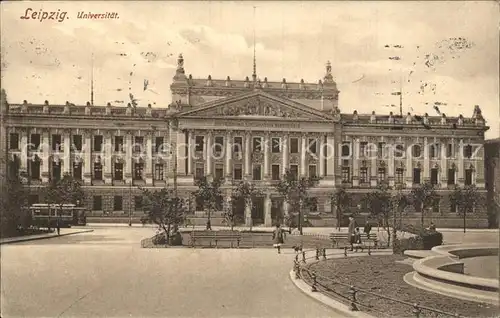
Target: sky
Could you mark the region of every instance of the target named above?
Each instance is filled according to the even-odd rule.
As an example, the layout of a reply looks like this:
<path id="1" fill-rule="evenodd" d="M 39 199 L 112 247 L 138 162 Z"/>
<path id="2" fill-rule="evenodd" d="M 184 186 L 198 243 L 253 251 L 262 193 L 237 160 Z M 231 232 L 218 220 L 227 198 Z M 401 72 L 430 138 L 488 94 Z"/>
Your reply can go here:
<path id="1" fill-rule="evenodd" d="M 90 83 L 92 64 L 94 71 L 94 104 L 127 105 L 131 91 L 141 106 L 166 107 L 171 101 L 169 87 L 175 72 L 177 56 L 183 53 L 186 72 L 196 78 L 222 78 L 243 79 L 252 74 L 254 31 L 258 77 L 276 81 L 286 78 L 287 82 L 301 81 L 317 83 L 324 75 L 326 62 L 331 61 L 332 73 L 340 91 L 339 106 L 343 113 L 372 113 L 385 114 L 398 111 L 399 98 L 390 94 L 403 88 L 403 112 L 437 115 L 432 106 L 438 101 L 440 111 L 448 116 L 471 116 L 475 105 L 479 105 L 490 129 L 485 138 L 500 138 L 499 69 L 499 3 L 494 1 L 412 2 L 408 1 L 366 2 L 271 2 L 180 2 L 85 1 L 69 2 L 16 2 L 1 2 L 1 84 L 10 103 L 43 103 L 46 99 L 52 104 L 74 103 L 83 104 L 90 100 Z M 50 20 L 21 19 L 29 8 L 36 12 L 67 12 L 64 21 Z M 118 19 L 87 20 L 78 18 L 78 13 L 118 13 Z M 144 90 L 145 79 L 149 86 Z"/>

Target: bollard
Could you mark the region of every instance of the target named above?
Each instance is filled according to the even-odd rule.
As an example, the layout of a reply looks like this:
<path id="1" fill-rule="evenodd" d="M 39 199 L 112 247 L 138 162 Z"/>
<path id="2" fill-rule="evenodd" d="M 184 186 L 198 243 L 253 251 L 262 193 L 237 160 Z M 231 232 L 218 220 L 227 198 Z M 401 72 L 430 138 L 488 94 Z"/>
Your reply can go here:
<path id="1" fill-rule="evenodd" d="M 371 255 L 371 248 L 369 244 L 368 247 L 368 255 Z"/>
<path id="2" fill-rule="evenodd" d="M 326 252 L 326 248 L 323 248 L 323 260 L 326 260 L 327 259 Z"/>
<path id="3" fill-rule="evenodd" d="M 349 290 L 349 293 L 351 296 L 350 310 L 353 311 L 358 311 L 358 309 L 356 303 L 356 295 L 357 291 L 355 290 L 354 286 L 351 286 Z"/>
<path id="4" fill-rule="evenodd" d="M 306 263 L 306 259 L 305 252 L 304 250 L 302 253 L 302 262 L 305 263 Z"/>
<path id="5" fill-rule="evenodd" d="M 413 310 L 412 311 L 415 316 L 415 317 L 419 318 L 420 314 L 421 314 L 421 310 L 416 302 L 413 306 Z"/>
<path id="6" fill-rule="evenodd" d="M 348 257 L 347 256 L 347 247 L 344 247 L 344 256 Z"/>
<path id="7" fill-rule="evenodd" d="M 317 288 L 316 286 L 317 282 L 317 278 L 315 273 L 313 273 L 315 272 L 311 273 L 311 276 L 313 281 L 312 285 L 311 292 L 317 292 Z"/>
<path id="8" fill-rule="evenodd" d="M 316 250 L 316 258 L 315 256 L 316 260 L 319 260 L 319 257 L 320 251 L 318 247 Z"/>

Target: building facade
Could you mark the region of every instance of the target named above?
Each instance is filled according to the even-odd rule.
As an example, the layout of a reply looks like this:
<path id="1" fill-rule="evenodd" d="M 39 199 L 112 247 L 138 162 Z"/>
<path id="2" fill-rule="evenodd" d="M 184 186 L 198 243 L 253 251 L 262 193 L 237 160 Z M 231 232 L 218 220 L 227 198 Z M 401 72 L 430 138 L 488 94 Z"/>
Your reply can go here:
<path id="1" fill-rule="evenodd" d="M 488 208 L 489 222 L 490 227 L 498 227 L 500 211 L 500 138 L 489 140 L 485 141 L 485 155 L 486 159 L 485 164 L 486 183 Z"/>
<path id="2" fill-rule="evenodd" d="M 181 54 L 171 86 L 172 103 L 165 108 L 139 107 L 95 106 L 89 102 L 82 107 L 68 102 L 64 105 L 36 104 L 7 104 L 2 108 L 6 115 L 6 139 L 10 173 L 18 173 L 26 179 L 30 188 L 30 203 L 42 201 L 38 189 L 67 172 L 83 182 L 90 219 L 116 221 L 143 215 L 141 188 L 172 186 L 175 168 L 178 192 L 188 198 L 195 189 L 195 178 L 202 176 L 225 178 L 223 191 L 229 198 L 235 183 L 247 180 L 263 190 L 264 195 L 253 202 L 253 209 L 241 209 L 240 213 L 245 222 L 270 226 L 289 212 L 288 206 L 272 186 L 288 169 L 301 176 L 317 176 L 321 178 L 318 186 L 310 190 L 318 203 L 308 211 L 309 221 L 316 226 L 335 226 L 338 222 L 328 196 L 337 188 L 344 187 L 354 196 L 353 208 L 362 213 L 361 197 L 383 181 L 392 185 L 401 184 L 407 191 L 427 181 L 435 184 L 441 197 L 429 215 L 438 226 L 460 226 L 462 222 L 449 198 L 452 188 L 456 185 L 474 184 L 485 193 L 484 158 L 484 132 L 487 128 L 477 105 L 471 117 L 419 116 L 414 115 L 341 113 L 339 106 L 339 93 L 328 62 L 323 78 L 316 83 L 259 80 L 255 73 L 245 80 L 194 78 L 184 72 L 184 60 Z M 193 223 L 204 224 L 207 217 L 200 204 L 193 202 L 190 206 L 190 217 Z M 476 211 L 468 226 L 487 226 L 486 211 Z M 419 212 L 410 209 L 406 216 L 408 222 L 420 222 Z M 213 217 L 212 224 L 222 222 L 222 211 Z"/>

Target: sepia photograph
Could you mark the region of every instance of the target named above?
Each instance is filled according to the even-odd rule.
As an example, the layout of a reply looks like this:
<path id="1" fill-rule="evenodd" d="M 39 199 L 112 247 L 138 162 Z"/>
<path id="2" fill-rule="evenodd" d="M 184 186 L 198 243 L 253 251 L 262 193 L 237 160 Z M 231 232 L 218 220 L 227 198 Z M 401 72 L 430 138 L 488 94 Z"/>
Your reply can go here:
<path id="1" fill-rule="evenodd" d="M 500 140 L 500 2 L 496 1 L 3 1 L 0 5 L 1 70 L 0 117 L 0 317 L 228 317 L 232 318 L 323 317 L 498 317 L 500 313 L 499 288 Z"/>

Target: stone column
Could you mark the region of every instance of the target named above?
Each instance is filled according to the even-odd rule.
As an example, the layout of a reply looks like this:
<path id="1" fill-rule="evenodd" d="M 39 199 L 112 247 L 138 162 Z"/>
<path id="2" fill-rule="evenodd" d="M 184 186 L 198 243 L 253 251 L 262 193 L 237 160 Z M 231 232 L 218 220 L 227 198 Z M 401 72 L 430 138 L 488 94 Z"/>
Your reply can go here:
<path id="1" fill-rule="evenodd" d="M 148 132 L 146 136 L 146 149 L 145 170 L 145 180 L 146 184 L 151 184 L 153 183 L 152 179 L 152 156 L 153 158 L 152 151 L 152 132 Z"/>
<path id="2" fill-rule="evenodd" d="M 335 170 L 338 165 L 340 165 L 340 162 L 338 162 L 336 150 L 337 150 L 334 137 L 333 135 L 327 135 L 327 161 L 326 166 L 327 174 L 327 178 L 335 181 Z"/>
<path id="3" fill-rule="evenodd" d="M 71 135 L 70 131 L 64 131 L 63 138 L 64 138 L 63 143 L 63 172 L 62 170 L 63 175 L 67 173 L 72 175 L 71 162 Z"/>
<path id="4" fill-rule="evenodd" d="M 125 135 L 124 141 L 125 145 L 125 153 L 124 168 L 123 166 L 124 172 L 124 179 L 127 184 L 131 184 L 129 183 L 132 182 L 132 168 L 133 164 L 132 160 L 133 156 L 133 141 L 132 143 L 133 136 L 133 132 L 131 131 L 127 131 Z"/>
<path id="5" fill-rule="evenodd" d="M 267 226 L 272 226 L 272 214 L 271 216 L 272 203 L 271 198 L 269 193 L 267 193 L 264 202 L 264 225 Z"/>
<path id="6" fill-rule="evenodd" d="M 411 144 L 411 140 L 407 140 L 406 145 L 406 163 L 405 167 L 406 171 L 406 186 L 407 188 L 411 188 L 413 183 L 412 177 L 413 177 L 412 155 L 412 151 L 410 146 Z"/>
<path id="7" fill-rule="evenodd" d="M 250 143 L 251 135 L 248 131 L 245 135 L 245 147 L 244 154 L 245 172 L 245 176 L 249 177 L 252 173 L 251 174 L 250 161 L 250 151 L 251 153 Z"/>
<path id="8" fill-rule="evenodd" d="M 226 170 L 226 178 L 231 179 L 232 179 L 232 168 L 231 164 L 232 160 L 232 135 L 231 131 L 227 131 L 226 133 L 225 142 L 226 149 L 225 150 L 225 154 L 226 164 L 225 162 Z"/>
<path id="9" fill-rule="evenodd" d="M 193 173 L 192 169 L 193 167 L 193 156 L 194 154 L 193 131 L 189 130 L 188 133 L 188 153 L 187 151 L 188 159 L 188 175 L 192 175 Z"/>
<path id="10" fill-rule="evenodd" d="M 456 174 L 458 174 L 458 180 L 456 180 L 458 185 L 461 186 L 465 185 L 464 184 L 464 140 L 462 139 L 460 139 L 459 145 L 458 162 Z"/>
<path id="11" fill-rule="evenodd" d="M 282 157 L 283 155 L 282 164 L 282 175 L 284 175 L 289 166 L 288 167 L 289 155 L 289 151 L 288 147 L 289 137 L 287 133 L 283 138 L 282 147 Z"/>
<path id="12" fill-rule="evenodd" d="M 423 173 L 423 181 L 425 182 L 430 181 L 430 166 L 429 151 L 428 138 L 426 137 L 424 137 L 424 154 Z"/>
<path id="13" fill-rule="evenodd" d="M 207 166 L 206 173 L 207 176 L 211 176 L 212 172 L 212 159 L 213 155 L 212 148 L 212 133 L 213 132 L 209 131 L 205 138 L 206 148 L 206 162 Z"/>
<path id="14" fill-rule="evenodd" d="M 20 148 L 21 152 L 20 161 L 20 171 L 28 172 L 27 171 L 28 149 L 28 138 L 29 130 L 25 129 L 21 129 Z"/>
<path id="15" fill-rule="evenodd" d="M 252 216 L 251 211 L 251 203 L 249 202 L 245 202 L 245 225 L 248 226 L 252 226 L 253 224 Z"/>
<path id="16" fill-rule="evenodd" d="M 395 144 L 392 140 L 390 144 L 391 145 L 387 148 L 388 154 L 388 172 L 388 178 L 389 184 L 392 188 L 395 184 L 394 175 L 395 169 L 394 150 Z"/>
<path id="17" fill-rule="evenodd" d="M 52 151 L 52 147 L 50 141 L 50 130 L 43 130 L 42 133 L 42 145 L 43 145 L 42 149 L 43 153 L 41 155 L 42 160 L 41 165 L 41 180 L 44 184 L 45 183 L 49 182 L 49 173 L 50 157 Z"/>
<path id="18" fill-rule="evenodd" d="M 263 149 L 264 153 L 264 170 L 263 168 L 264 174 L 264 180 L 270 179 L 269 178 L 269 152 L 270 146 L 269 148 L 270 141 L 270 137 L 269 132 L 267 132 L 265 133 Z"/>
<path id="19" fill-rule="evenodd" d="M 351 153 L 353 171 L 352 172 L 352 185 L 355 186 L 359 186 L 359 140 L 358 138 L 354 138 L 352 142 L 353 148 L 352 155 Z"/>
<path id="20" fill-rule="evenodd" d="M 319 175 L 320 177 L 324 177 L 325 175 L 325 159 L 327 155 L 325 151 L 325 136 L 321 136 L 320 138 L 319 147 L 320 147 L 319 152 L 319 159 L 318 157 L 319 165 Z"/>
<path id="21" fill-rule="evenodd" d="M 104 162 L 104 180 L 106 184 L 112 184 L 113 175 L 112 170 L 112 160 L 113 154 L 112 139 L 111 132 L 107 130 L 104 134 L 104 149 L 103 147 L 104 158 L 102 158 Z"/>
<path id="22" fill-rule="evenodd" d="M 372 151 L 371 155 L 370 172 L 370 186 L 372 187 L 376 187 L 378 182 L 377 177 L 378 176 L 377 171 L 377 156 L 379 155 L 378 152 L 378 145 L 377 148 L 377 153 L 375 156 Z M 382 153 L 381 155 L 383 159 L 383 157 L 385 149 L 382 148 Z M 359 140 L 357 140 L 358 146 L 359 148 Z M 358 154 L 359 152 L 361 150 L 358 150 Z"/>
<path id="23" fill-rule="evenodd" d="M 307 149 L 306 144 L 307 140 L 305 135 L 302 135 L 301 142 L 301 154 L 300 167 L 300 176 L 306 176 L 307 172 L 306 171 L 306 157 Z"/>
<path id="24" fill-rule="evenodd" d="M 88 130 L 84 132 L 85 144 L 83 148 L 84 156 L 83 161 L 84 159 L 83 166 L 83 179 L 85 184 L 91 184 L 92 178 L 92 168 L 93 164 L 92 153 L 92 131 Z"/>

